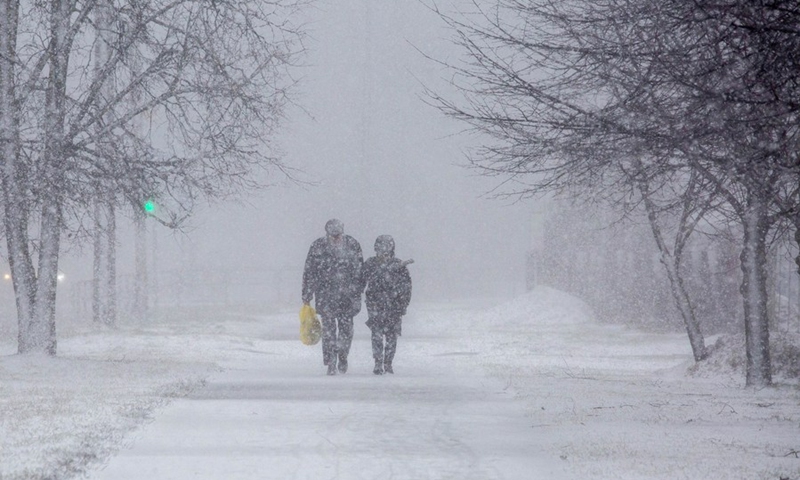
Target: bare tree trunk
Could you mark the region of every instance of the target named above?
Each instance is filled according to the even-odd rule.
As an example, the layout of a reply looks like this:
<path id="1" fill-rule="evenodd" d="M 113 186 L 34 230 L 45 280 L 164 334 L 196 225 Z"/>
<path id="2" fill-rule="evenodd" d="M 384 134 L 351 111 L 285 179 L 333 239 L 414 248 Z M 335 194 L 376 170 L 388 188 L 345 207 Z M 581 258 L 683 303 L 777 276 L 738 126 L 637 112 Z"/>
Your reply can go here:
<path id="1" fill-rule="evenodd" d="M 39 254 L 39 264 L 33 318 L 28 332 L 33 343 L 31 351 L 56 355 L 56 337 L 55 311 L 61 226 L 61 214 L 57 199 L 46 199 L 42 210 L 41 233 L 41 244 Z"/>
<path id="2" fill-rule="evenodd" d="M 24 233 L 24 227 L 27 223 L 27 215 L 20 211 L 14 211 L 12 199 L 6 194 L 5 203 L 5 227 L 9 257 L 9 263 L 15 295 L 17 309 L 18 331 L 18 353 L 26 353 L 33 348 L 29 331 L 33 316 L 33 310 L 35 298 L 35 278 L 30 255 L 28 249 L 27 238 Z"/>
<path id="3" fill-rule="evenodd" d="M 116 279 L 116 226 L 115 209 L 113 204 L 109 204 L 106 211 L 107 216 L 106 233 L 106 257 L 105 261 L 107 282 L 107 295 L 106 304 L 105 321 L 108 326 L 116 326 L 117 320 L 117 302 Z"/>
<path id="4" fill-rule="evenodd" d="M 21 354 L 34 348 L 29 335 L 33 313 L 35 294 L 35 273 L 28 246 L 27 230 L 30 207 L 24 186 L 26 179 L 25 165 L 19 159 L 19 120 L 20 110 L 16 95 L 15 65 L 19 8 L 18 0 L 1 0 L 0 5 L 0 143 L 3 166 L 2 173 L 2 181 L 5 235 L 18 315 L 18 350 Z"/>
<path id="5" fill-rule="evenodd" d="M 660 253 L 660 261 L 665 267 L 675 304 L 683 320 L 689 339 L 695 361 L 700 361 L 706 358 L 708 354 L 703 335 L 690 298 L 684 284 L 680 271 L 681 254 L 671 254 L 664 241 L 662 232 L 658 223 L 655 208 L 645 194 L 644 201 L 653 235 Z"/>
<path id="6" fill-rule="evenodd" d="M 15 182 L 11 180 L 4 189 L 6 193 L 4 200 L 5 206 L 5 228 L 10 268 L 15 295 L 17 309 L 18 331 L 18 353 L 25 353 L 32 350 L 34 346 L 30 332 L 33 316 L 36 290 L 34 269 L 28 247 L 26 227 L 27 227 L 27 212 L 24 211 L 24 207 L 17 210 L 13 207 L 19 204 L 14 200 L 13 193 L 16 189 L 11 185 Z M 13 164 L 15 160 L 7 160 L 7 163 Z"/>
<path id="7" fill-rule="evenodd" d="M 4 223 L 7 244 L 9 265 L 14 289 L 17 310 L 18 332 L 18 353 L 26 353 L 32 350 L 35 346 L 31 332 L 36 294 L 35 273 L 28 245 L 27 231 L 28 219 L 27 206 L 17 178 L 18 174 L 15 166 L 17 162 L 16 151 L 12 146 L 8 149 L 12 142 L 8 142 L 4 149 L 5 165 L 3 181 L 4 201 Z"/>
<path id="8" fill-rule="evenodd" d="M 747 363 L 746 368 L 746 386 L 763 387 L 771 384 L 771 364 L 769 348 L 769 328 L 767 307 L 766 268 L 767 263 L 766 250 L 766 237 L 769 225 L 767 201 L 754 192 L 748 192 L 748 200 L 743 218 L 744 235 L 743 246 L 740 258 L 743 277 L 741 288 L 744 306 Z"/>
<path id="9" fill-rule="evenodd" d="M 33 311 L 26 329 L 20 332 L 19 352 L 37 352 L 56 355 L 55 309 L 60 239 L 62 224 L 61 199 L 63 192 L 59 191 L 61 168 L 64 162 L 64 126 L 66 111 L 66 82 L 68 66 L 68 53 L 66 37 L 70 14 L 67 0 L 51 0 L 50 5 L 50 43 L 48 47 L 49 72 L 48 85 L 45 94 L 45 146 L 42 159 L 42 172 L 41 183 L 46 193 L 42 196 L 40 236 L 41 242 L 38 257 L 38 276 L 35 280 Z M 23 239 L 27 244 L 27 235 Z"/>
<path id="10" fill-rule="evenodd" d="M 100 204 L 100 200 L 96 198 L 94 211 L 93 250 L 93 266 L 92 289 L 92 302 L 93 322 L 98 325 L 103 321 L 102 314 L 104 309 L 102 305 L 102 293 L 101 289 L 102 281 L 102 233 L 103 229 L 101 221 L 101 214 L 102 208 Z"/>
<path id="11" fill-rule="evenodd" d="M 660 254 L 660 261 L 665 267 L 675 305 L 683 319 L 695 361 L 698 362 L 706 358 L 708 354 L 704 338 L 689 295 L 687 291 L 680 271 L 683 247 L 690 231 L 685 224 L 686 210 L 677 234 L 674 251 L 671 253 L 664 240 L 662 232 L 658 222 L 658 216 L 656 207 L 653 202 L 648 182 L 644 177 L 640 177 L 637 182 L 648 217 L 652 232 Z M 639 163 L 638 168 L 641 176 L 645 175 Z"/>

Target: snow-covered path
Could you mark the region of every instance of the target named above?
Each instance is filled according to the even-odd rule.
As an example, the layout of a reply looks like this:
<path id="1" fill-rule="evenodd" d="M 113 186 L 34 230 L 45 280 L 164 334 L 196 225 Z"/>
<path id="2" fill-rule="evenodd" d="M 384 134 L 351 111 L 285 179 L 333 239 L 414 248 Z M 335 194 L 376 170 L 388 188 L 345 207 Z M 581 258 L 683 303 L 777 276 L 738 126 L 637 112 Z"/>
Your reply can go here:
<path id="1" fill-rule="evenodd" d="M 799 454 L 800 392 L 795 383 L 778 383 L 770 389 L 742 389 L 741 346 L 722 344 L 721 353 L 690 375 L 691 353 L 685 334 L 647 333 L 620 326 L 599 324 L 581 301 L 565 293 L 543 287 L 492 307 L 472 301 L 414 305 L 404 324 L 393 376 L 373 376 L 365 318 L 358 316 L 348 374 L 326 377 L 319 348 L 299 343 L 297 311 L 267 312 L 234 305 L 164 311 L 150 322 L 109 331 L 77 333 L 60 338 L 58 358 L 34 358 L 12 355 L 12 345 L 0 342 L 0 402 L 0 478 L 5 479 L 171 479 L 197 478 L 336 479 L 520 479 L 665 480 L 711 478 L 743 480 L 800 480 Z"/>
<path id="2" fill-rule="evenodd" d="M 132 448 L 120 452 L 103 470 L 95 472 L 94 479 L 270 478 L 279 479 L 513 479 L 558 478 L 555 464 L 530 446 L 531 431 L 521 405 L 502 385 L 467 367 L 462 360 L 473 352 L 464 352 L 457 337 L 434 339 L 407 334 L 401 337 L 393 375 L 376 376 L 371 373 L 371 357 L 365 326 L 359 326 L 351 354 L 349 373 L 331 377 L 324 375 L 319 347 L 310 348 L 284 337 L 296 334 L 296 323 L 281 322 L 290 332 L 279 326 L 258 344 L 264 355 L 232 361 L 204 387 L 159 412 L 154 422 L 135 434 Z"/>

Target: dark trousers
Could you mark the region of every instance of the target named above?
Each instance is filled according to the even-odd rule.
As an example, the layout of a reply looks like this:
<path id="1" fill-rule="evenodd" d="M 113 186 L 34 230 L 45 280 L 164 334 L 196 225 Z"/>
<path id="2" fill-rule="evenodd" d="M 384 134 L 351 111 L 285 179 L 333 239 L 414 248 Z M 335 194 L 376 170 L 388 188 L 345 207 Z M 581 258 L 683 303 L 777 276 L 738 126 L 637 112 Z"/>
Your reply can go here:
<path id="1" fill-rule="evenodd" d="M 372 333 L 371 337 L 373 356 L 376 361 L 385 364 L 391 365 L 395 354 L 398 336 L 396 329 L 392 328 L 383 328 L 380 327 L 371 329 Z"/>
<path id="2" fill-rule="evenodd" d="M 324 365 L 336 364 L 337 359 L 342 362 L 347 362 L 348 356 L 352 342 L 353 336 L 353 317 L 341 316 L 336 316 L 332 317 L 321 317 L 322 331 L 322 339 L 323 361 Z"/>

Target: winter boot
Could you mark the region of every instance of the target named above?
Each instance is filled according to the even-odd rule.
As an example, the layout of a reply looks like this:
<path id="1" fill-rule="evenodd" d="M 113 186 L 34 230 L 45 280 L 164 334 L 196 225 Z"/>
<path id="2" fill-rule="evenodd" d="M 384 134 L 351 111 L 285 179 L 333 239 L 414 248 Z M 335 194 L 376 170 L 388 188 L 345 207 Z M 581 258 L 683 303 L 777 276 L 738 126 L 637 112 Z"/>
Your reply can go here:
<path id="1" fill-rule="evenodd" d="M 335 357 L 333 358 L 335 359 L 330 360 L 328 364 L 327 375 L 336 375 L 337 371 L 337 363 Z"/>
<path id="2" fill-rule="evenodd" d="M 383 364 L 383 362 L 377 359 L 375 361 L 375 365 L 373 371 L 374 375 L 380 375 L 384 373 Z"/>
<path id="3" fill-rule="evenodd" d="M 387 373 L 391 374 L 395 373 L 393 371 L 392 364 L 390 363 L 385 363 L 384 366 L 384 372 Z"/>
<path id="4" fill-rule="evenodd" d="M 338 369 L 339 373 L 344 374 L 346 373 L 348 368 L 348 364 L 347 359 L 340 358 L 338 364 Z"/>

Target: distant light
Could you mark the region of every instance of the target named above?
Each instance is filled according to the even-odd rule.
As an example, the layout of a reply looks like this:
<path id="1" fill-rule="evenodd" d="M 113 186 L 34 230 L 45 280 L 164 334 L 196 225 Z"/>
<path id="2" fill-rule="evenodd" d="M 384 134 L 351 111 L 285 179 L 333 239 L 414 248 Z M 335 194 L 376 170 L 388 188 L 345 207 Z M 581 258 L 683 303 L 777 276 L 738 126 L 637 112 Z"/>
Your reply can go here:
<path id="1" fill-rule="evenodd" d="M 63 281 L 65 278 L 65 274 L 63 273 L 58 273 L 57 276 L 57 280 L 59 281 Z"/>
<path id="2" fill-rule="evenodd" d="M 7 273 L 5 274 L 4 275 L 4 280 L 11 280 L 11 274 Z"/>
<path id="3" fill-rule="evenodd" d="M 148 200 L 144 202 L 143 207 L 145 212 L 150 213 L 154 212 L 155 210 L 155 204 L 152 200 Z"/>

